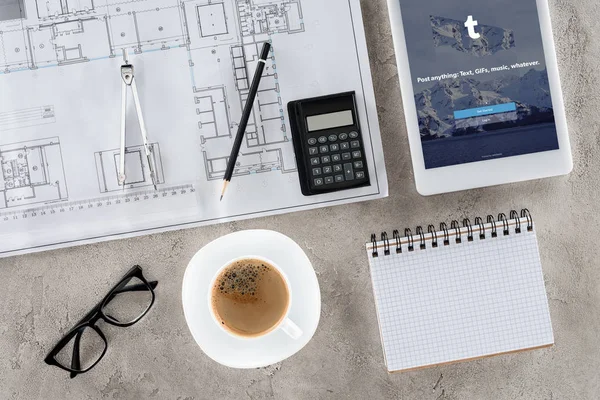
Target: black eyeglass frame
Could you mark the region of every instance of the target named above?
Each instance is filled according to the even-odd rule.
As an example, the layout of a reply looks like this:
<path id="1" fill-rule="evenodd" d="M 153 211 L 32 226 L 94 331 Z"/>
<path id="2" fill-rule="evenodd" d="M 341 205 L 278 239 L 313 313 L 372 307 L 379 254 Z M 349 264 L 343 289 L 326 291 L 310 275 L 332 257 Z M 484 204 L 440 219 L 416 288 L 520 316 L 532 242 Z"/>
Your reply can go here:
<path id="1" fill-rule="evenodd" d="M 122 327 L 128 327 L 133 325 L 143 318 L 152 307 L 155 301 L 155 295 L 154 290 L 159 282 L 155 281 L 148 282 L 143 275 L 142 269 L 138 264 L 123 276 L 123 277 L 95 307 L 87 314 L 68 332 L 63 337 L 53 348 L 44 359 L 47 364 L 56 366 L 71 373 L 71 379 L 80 374 L 88 372 L 100 362 L 106 353 L 108 346 L 108 342 L 105 336 L 95 324 L 101 319 L 111 325 Z M 104 313 L 103 309 L 120 293 L 135 291 L 143 291 L 148 289 L 151 294 L 152 298 L 150 303 L 146 310 L 138 316 L 135 320 L 124 323 L 119 322 L 116 318 L 110 316 Z M 79 344 L 83 333 L 88 328 L 93 329 L 100 337 L 104 343 L 104 349 L 98 360 L 90 366 L 82 370 L 80 364 Z M 56 360 L 56 357 L 75 336 L 72 356 L 71 367 L 66 367 Z M 125 286 L 134 278 L 140 279 L 143 283 L 125 288 Z"/>

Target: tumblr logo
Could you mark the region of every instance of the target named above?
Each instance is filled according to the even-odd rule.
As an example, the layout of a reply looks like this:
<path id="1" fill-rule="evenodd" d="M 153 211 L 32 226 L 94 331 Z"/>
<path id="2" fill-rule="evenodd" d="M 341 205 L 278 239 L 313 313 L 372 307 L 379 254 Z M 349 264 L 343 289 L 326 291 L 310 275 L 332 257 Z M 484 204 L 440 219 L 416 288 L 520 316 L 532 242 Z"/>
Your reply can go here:
<path id="1" fill-rule="evenodd" d="M 469 15 L 467 20 L 464 25 L 468 30 L 468 33 L 471 39 L 475 40 L 480 38 L 481 35 L 479 33 L 475 32 L 475 26 L 477 26 L 479 21 L 473 20 L 473 15 Z"/>

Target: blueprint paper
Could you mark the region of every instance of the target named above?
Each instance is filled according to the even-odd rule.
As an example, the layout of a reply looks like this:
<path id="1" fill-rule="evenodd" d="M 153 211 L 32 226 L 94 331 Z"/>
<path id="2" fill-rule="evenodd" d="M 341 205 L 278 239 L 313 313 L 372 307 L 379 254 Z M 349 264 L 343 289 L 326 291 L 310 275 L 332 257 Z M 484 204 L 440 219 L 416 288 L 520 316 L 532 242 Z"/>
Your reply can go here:
<path id="1" fill-rule="evenodd" d="M 79 244 L 385 197 L 389 193 L 359 0 L 221 0 L 133 0 L 129 1 L 59 0 L 6 0 L 0 7 L 0 257 Z M 300 191 L 287 111 L 287 102 L 291 100 L 356 90 L 372 186 L 321 196 L 305 197 Z M 122 51 L 126 48 L 134 68 L 159 188 L 153 188 L 131 95 L 127 109 L 126 188 L 120 187 L 117 178 L 119 161 Z M 223 176 L 261 46 L 267 40 L 273 44 L 231 185 L 223 202 L 219 202 Z"/>

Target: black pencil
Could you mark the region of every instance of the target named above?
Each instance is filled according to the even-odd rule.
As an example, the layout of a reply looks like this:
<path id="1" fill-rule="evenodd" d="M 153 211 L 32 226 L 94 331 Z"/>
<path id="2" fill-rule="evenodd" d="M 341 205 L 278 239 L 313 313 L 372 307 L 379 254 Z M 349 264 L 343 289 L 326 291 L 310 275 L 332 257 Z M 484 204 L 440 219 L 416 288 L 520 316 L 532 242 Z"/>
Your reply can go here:
<path id="1" fill-rule="evenodd" d="M 224 178 L 224 182 L 220 200 L 222 200 L 226 190 L 232 178 L 240 149 L 242 144 L 249 119 L 251 115 L 254 103 L 262 76 L 271 47 L 270 43 L 265 42 L 263 46 L 256 70 L 248 95 L 242 116 L 239 124 L 237 133 L 229 160 Z"/>

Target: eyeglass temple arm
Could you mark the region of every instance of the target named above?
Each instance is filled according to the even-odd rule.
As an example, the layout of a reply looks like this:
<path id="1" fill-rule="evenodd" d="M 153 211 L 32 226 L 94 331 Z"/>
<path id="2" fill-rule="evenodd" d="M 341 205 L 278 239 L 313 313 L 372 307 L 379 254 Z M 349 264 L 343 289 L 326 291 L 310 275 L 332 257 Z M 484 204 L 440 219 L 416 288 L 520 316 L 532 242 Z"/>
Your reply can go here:
<path id="1" fill-rule="evenodd" d="M 115 290 L 111 295 L 107 302 L 107 303 L 111 301 L 116 295 L 123 293 L 139 291 L 143 291 L 147 290 L 147 286 L 144 284 L 137 284 L 135 285 L 129 286 L 119 289 Z M 148 283 L 153 290 L 157 287 L 158 283 L 157 281 L 150 281 L 152 282 L 148 282 Z"/>
<path id="2" fill-rule="evenodd" d="M 82 332 L 84 331 L 79 331 L 76 335 L 74 342 L 73 349 L 72 359 L 71 364 L 71 368 L 75 370 L 79 370 L 81 369 L 80 362 L 80 353 L 79 349 L 81 340 Z M 77 374 L 76 372 L 71 372 L 70 377 L 71 379 L 78 375 Z"/>
<path id="3" fill-rule="evenodd" d="M 137 285 L 128 286 L 121 289 L 115 290 L 112 295 L 117 295 L 117 294 L 129 292 L 142 291 L 147 290 L 147 285 L 143 284 L 135 284 Z M 155 289 L 158 283 L 157 281 L 151 281 L 153 282 L 148 282 L 148 283 L 152 289 Z"/>
<path id="4" fill-rule="evenodd" d="M 107 303 L 111 301 L 117 294 L 123 293 L 131 291 L 142 291 L 147 289 L 147 286 L 144 284 L 136 284 L 138 285 L 133 285 L 125 288 L 116 290 L 106 302 Z M 99 303 L 75 325 L 79 325 L 85 321 L 88 321 L 92 316 L 96 314 L 101 307 L 103 303 Z M 158 282 L 156 281 L 147 282 L 153 290 L 157 287 Z"/>

